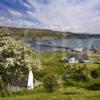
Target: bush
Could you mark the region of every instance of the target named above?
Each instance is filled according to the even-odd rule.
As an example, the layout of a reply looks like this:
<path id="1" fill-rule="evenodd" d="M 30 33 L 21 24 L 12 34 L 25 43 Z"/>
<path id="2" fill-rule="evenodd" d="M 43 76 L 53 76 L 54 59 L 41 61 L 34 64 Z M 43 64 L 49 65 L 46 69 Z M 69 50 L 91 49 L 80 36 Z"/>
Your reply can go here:
<path id="1" fill-rule="evenodd" d="M 36 93 L 42 93 L 46 91 L 44 89 L 43 86 L 39 85 L 41 86 L 36 86 L 33 91 Z"/>
<path id="2" fill-rule="evenodd" d="M 26 89 L 22 89 L 20 90 L 19 90 L 15 92 L 13 92 L 13 95 L 26 95 L 33 94 L 33 90 Z"/>
<path id="3" fill-rule="evenodd" d="M 89 74 L 85 73 L 75 73 L 72 77 L 74 81 L 80 81 L 85 82 L 90 80 L 90 78 Z"/>
<path id="4" fill-rule="evenodd" d="M 79 65 L 79 66 L 74 64 L 72 67 L 68 65 L 68 67 L 67 72 L 68 70 L 67 74 L 71 77 L 70 78 L 74 80 L 72 81 L 76 81 L 83 82 L 91 80 L 91 76 L 89 70 L 88 70 L 86 65 L 85 64 L 83 65 Z"/>
<path id="5" fill-rule="evenodd" d="M 95 83 L 87 87 L 89 90 L 100 90 L 100 83 Z"/>
<path id="6" fill-rule="evenodd" d="M 49 74 L 45 76 L 43 81 L 43 85 L 47 92 L 53 92 L 58 89 L 59 86 L 58 83 L 56 76 L 53 74 Z"/>
<path id="7" fill-rule="evenodd" d="M 100 79 L 96 79 L 94 80 L 93 80 L 87 83 L 86 89 L 93 90 L 100 90 Z"/>
<path id="8" fill-rule="evenodd" d="M 87 83 L 89 82 L 80 82 L 69 79 L 69 80 L 65 82 L 64 80 L 63 84 L 65 87 L 72 86 L 79 88 L 86 88 L 87 87 Z"/>
<path id="9" fill-rule="evenodd" d="M 63 86 L 67 87 L 68 86 L 73 86 L 74 84 L 73 80 L 72 79 L 68 79 L 63 81 Z"/>
<path id="10" fill-rule="evenodd" d="M 94 78 L 99 78 L 100 76 L 100 68 L 96 68 L 98 69 L 93 69 L 91 72 L 91 76 Z"/>

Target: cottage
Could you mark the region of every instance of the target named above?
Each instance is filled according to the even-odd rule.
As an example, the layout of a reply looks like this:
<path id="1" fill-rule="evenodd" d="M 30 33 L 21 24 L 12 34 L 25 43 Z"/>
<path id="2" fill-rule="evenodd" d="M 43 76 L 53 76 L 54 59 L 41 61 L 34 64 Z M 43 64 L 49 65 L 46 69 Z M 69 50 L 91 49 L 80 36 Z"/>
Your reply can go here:
<path id="1" fill-rule="evenodd" d="M 26 76 L 28 76 L 27 80 L 22 80 L 24 81 L 20 80 L 21 81 L 16 80 L 12 85 L 12 90 L 14 91 L 19 90 L 25 88 L 29 89 L 29 90 L 33 89 L 35 85 L 33 81 L 34 79 L 33 78 L 33 74 L 31 70 L 30 70 L 28 75 Z"/>
<path id="2" fill-rule="evenodd" d="M 91 46 L 90 51 L 93 53 L 97 53 L 98 51 L 96 47 L 95 46 Z"/>
<path id="3" fill-rule="evenodd" d="M 74 56 L 70 56 L 67 58 L 67 62 L 72 63 L 78 63 L 79 61 L 80 60 L 76 57 Z"/>
<path id="4" fill-rule="evenodd" d="M 80 48 L 74 48 L 74 51 L 77 52 L 83 52 L 83 48 L 79 47 Z"/>
<path id="5" fill-rule="evenodd" d="M 66 61 L 70 63 L 76 63 L 80 62 L 81 63 L 85 63 L 89 62 L 87 54 L 78 54 L 76 55 L 70 55 L 66 57 Z"/>

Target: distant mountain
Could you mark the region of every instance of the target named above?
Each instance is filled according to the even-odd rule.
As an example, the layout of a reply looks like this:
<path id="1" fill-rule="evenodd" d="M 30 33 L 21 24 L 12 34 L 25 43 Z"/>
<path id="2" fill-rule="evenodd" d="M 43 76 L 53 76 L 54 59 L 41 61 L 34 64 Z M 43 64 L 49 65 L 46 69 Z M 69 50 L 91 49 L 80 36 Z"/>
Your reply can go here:
<path id="1" fill-rule="evenodd" d="M 7 28 L 11 30 L 15 33 L 14 36 L 19 39 L 19 38 L 24 39 L 77 39 L 78 38 L 82 39 L 91 38 L 100 38 L 100 35 L 98 34 L 85 34 L 79 33 L 65 32 L 55 31 L 47 29 L 39 29 L 25 28 L 21 28 L 7 27 Z M 2 28 L 4 27 L 0 27 L 1 28 Z"/>

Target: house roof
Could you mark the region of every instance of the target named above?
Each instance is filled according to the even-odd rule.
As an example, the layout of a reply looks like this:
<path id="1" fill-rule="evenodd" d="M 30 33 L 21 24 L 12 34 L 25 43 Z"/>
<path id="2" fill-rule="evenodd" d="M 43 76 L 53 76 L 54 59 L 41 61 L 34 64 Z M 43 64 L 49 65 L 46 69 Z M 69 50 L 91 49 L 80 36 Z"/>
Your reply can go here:
<path id="1" fill-rule="evenodd" d="M 88 58 L 87 54 L 74 54 L 76 55 L 71 55 L 67 56 L 67 58 L 68 60 L 73 57 L 74 57 L 79 60 L 88 60 Z"/>
<path id="2" fill-rule="evenodd" d="M 74 57 L 74 58 L 79 59 L 74 55 L 69 55 L 68 57 L 67 55 L 67 60 L 68 60 Z"/>
<path id="3" fill-rule="evenodd" d="M 17 81 L 12 84 L 12 85 L 16 87 L 16 86 L 21 87 L 27 87 L 27 81 Z"/>
<path id="4" fill-rule="evenodd" d="M 79 54 L 77 57 L 81 60 L 88 60 L 88 55 L 86 54 Z"/>

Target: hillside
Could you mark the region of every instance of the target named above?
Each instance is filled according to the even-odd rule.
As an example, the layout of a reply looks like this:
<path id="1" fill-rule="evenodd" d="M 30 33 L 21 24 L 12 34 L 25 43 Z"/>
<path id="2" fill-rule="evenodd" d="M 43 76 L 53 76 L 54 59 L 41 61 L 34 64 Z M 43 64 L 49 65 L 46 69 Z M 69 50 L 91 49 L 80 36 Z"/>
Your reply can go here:
<path id="1" fill-rule="evenodd" d="M 100 35 L 96 34 L 81 34 L 69 32 L 63 32 L 55 31 L 47 29 L 39 29 L 25 28 L 19 28 L 7 27 L 14 32 L 14 36 L 19 39 L 19 38 L 24 39 L 61 39 L 61 38 L 65 39 L 69 38 L 67 39 L 74 39 L 78 38 L 82 39 L 89 38 L 100 38 Z M 1 26 L 0 28 L 2 28 Z"/>

